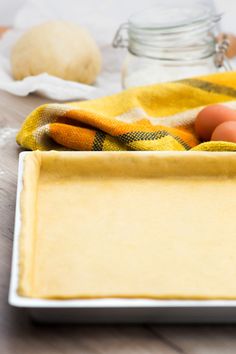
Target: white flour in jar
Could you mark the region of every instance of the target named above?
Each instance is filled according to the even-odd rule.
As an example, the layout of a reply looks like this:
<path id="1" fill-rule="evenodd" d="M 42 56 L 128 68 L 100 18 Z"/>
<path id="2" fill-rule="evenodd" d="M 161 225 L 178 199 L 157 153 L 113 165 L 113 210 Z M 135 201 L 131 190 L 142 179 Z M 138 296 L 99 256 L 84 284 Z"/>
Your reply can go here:
<path id="1" fill-rule="evenodd" d="M 212 64 L 212 59 L 209 63 L 205 62 L 198 65 L 197 66 L 195 62 L 193 66 L 177 66 L 165 65 L 151 64 L 144 67 L 135 71 L 131 72 L 126 75 L 123 75 L 123 87 L 132 87 L 164 82 L 173 81 L 195 76 L 202 75 L 206 75 L 212 73 L 216 71 L 215 67 Z"/>

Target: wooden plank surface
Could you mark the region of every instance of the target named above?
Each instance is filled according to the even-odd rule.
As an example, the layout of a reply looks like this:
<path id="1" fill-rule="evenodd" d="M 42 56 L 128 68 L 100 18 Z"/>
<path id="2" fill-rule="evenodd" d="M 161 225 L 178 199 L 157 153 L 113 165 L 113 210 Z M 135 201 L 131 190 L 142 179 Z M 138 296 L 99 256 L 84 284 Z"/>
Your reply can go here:
<path id="1" fill-rule="evenodd" d="M 232 325 L 114 325 L 62 325 L 58 326 L 52 325 L 38 325 L 31 323 L 25 311 L 12 308 L 7 304 L 12 246 L 17 170 L 18 154 L 20 150 L 15 143 L 16 132 L 27 114 L 34 108 L 48 100 L 33 96 L 25 98 L 16 97 L 0 91 L 0 354 L 98 354 L 129 354 L 133 353 L 138 354 L 144 353 L 163 354 L 236 354 L 236 326 Z"/>

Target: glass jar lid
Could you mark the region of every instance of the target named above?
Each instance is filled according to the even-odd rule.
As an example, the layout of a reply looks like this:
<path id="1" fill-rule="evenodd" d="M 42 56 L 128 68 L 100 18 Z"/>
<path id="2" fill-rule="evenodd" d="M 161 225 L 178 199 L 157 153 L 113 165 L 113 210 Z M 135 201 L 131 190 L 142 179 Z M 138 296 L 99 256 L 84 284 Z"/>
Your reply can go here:
<path id="1" fill-rule="evenodd" d="M 115 39 L 114 46 L 126 46 L 130 52 L 135 55 L 168 60 L 188 60 L 199 59 L 213 55 L 215 51 L 216 47 L 214 31 L 217 23 L 222 16 L 214 13 L 210 7 L 201 2 L 183 1 L 167 1 L 159 5 L 134 14 L 130 17 L 127 23 L 122 26 Z"/>
<path id="2" fill-rule="evenodd" d="M 139 29 L 160 30 L 168 33 L 173 31 L 180 30 L 182 31 L 187 30 L 190 25 L 193 26 L 198 27 L 207 22 L 214 23 L 221 16 L 212 14 L 212 9 L 208 6 L 201 3 L 195 3 L 179 1 L 175 1 L 173 5 L 164 4 L 152 7 L 137 13 L 133 14 L 129 19 L 128 24 L 132 27 L 138 28 Z"/>

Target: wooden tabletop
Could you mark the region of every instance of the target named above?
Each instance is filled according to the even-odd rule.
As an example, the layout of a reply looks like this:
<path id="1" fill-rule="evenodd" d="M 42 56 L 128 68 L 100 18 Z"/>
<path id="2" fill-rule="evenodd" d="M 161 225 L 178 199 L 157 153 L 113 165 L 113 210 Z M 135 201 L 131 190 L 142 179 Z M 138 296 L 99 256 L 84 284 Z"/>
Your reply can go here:
<path id="1" fill-rule="evenodd" d="M 151 353 L 156 354 L 236 354 L 236 326 L 232 325 L 122 325 L 41 325 L 32 323 L 24 310 L 18 310 L 8 305 L 8 294 L 14 221 L 15 197 L 16 187 L 18 154 L 20 150 L 15 143 L 16 132 L 26 115 L 34 108 L 48 100 L 33 96 L 24 98 L 16 97 L 0 91 L 0 354 L 7 354 L 104 354 L 115 354 L 119 353 L 126 354 L 147 354 Z"/>

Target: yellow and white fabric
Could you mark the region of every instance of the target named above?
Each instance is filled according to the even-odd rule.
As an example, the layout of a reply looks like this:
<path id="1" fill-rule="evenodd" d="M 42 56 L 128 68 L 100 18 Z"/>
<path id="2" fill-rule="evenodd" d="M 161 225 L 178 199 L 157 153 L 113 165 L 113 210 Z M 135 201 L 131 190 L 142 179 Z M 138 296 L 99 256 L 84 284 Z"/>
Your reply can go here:
<path id="1" fill-rule="evenodd" d="M 198 112 L 206 105 L 218 103 L 223 103 L 236 109 L 236 72 L 227 72 L 201 77 L 186 79 L 174 82 L 130 89 L 115 95 L 94 100 L 61 104 L 45 104 L 34 110 L 25 120 L 17 136 L 17 142 L 24 148 L 32 150 L 49 150 L 54 149 L 94 151 L 133 150 L 202 150 L 219 151 L 223 150 L 236 151 L 236 143 L 216 142 L 200 143 L 194 131 L 194 121 Z"/>

